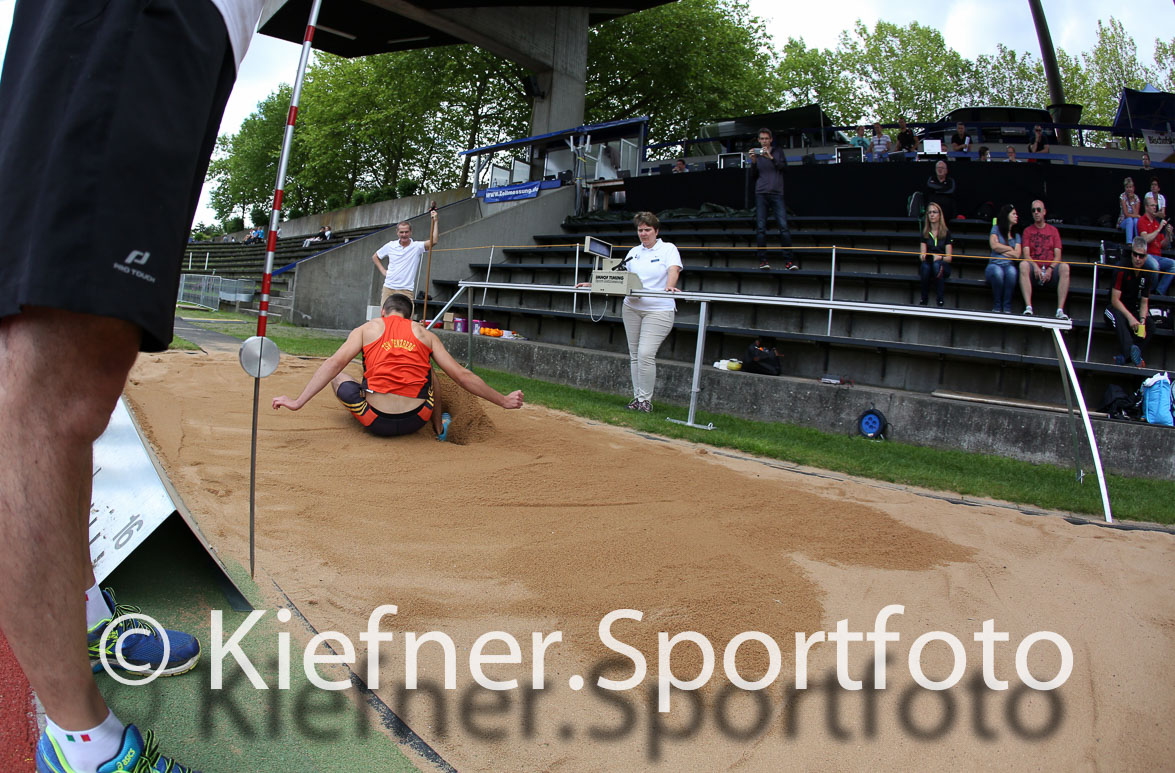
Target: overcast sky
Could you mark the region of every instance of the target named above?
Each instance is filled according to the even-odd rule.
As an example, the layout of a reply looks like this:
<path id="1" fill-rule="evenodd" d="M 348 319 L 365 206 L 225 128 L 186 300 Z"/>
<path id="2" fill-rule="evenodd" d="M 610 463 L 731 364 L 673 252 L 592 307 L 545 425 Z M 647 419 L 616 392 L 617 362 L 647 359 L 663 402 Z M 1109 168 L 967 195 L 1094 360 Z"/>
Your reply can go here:
<path id="1" fill-rule="evenodd" d="M 967 58 L 994 51 L 998 43 L 1039 58 L 1040 52 L 1027 0 L 937 0 L 925 3 L 898 3 L 873 0 L 840 0 L 833 6 L 820 3 L 784 3 L 779 0 L 749 0 L 754 13 L 768 21 L 768 29 L 780 46 L 790 37 L 802 38 L 809 47 L 835 48 L 840 32 L 859 18 L 871 27 L 879 18 L 902 26 L 912 21 L 941 30 L 947 44 Z M 1175 29 L 1175 3 L 1171 0 L 1133 0 L 1116 4 L 1103 0 L 1042 0 L 1054 45 L 1071 53 L 1089 50 L 1096 42 L 1097 19 L 1106 20 L 1113 14 L 1134 37 L 1142 62 L 1152 64 L 1155 37 L 1165 33 L 1169 40 Z M 257 104 L 280 83 L 293 81 L 301 46 L 258 35 L 247 54 L 221 124 L 221 133 L 234 132 Z M 15 0 L 0 0 L 0 53 L 6 48 Z M 195 219 L 206 222 L 216 219 L 206 207 L 207 189 Z"/>

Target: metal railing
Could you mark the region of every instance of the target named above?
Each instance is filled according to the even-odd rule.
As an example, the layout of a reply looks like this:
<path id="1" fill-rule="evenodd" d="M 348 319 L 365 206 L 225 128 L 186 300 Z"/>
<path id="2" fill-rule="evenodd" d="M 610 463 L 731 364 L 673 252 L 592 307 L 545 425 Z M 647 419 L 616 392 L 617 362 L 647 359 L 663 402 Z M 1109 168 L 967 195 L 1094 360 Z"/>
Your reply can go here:
<path id="1" fill-rule="evenodd" d="M 252 301 L 256 290 L 256 282 L 248 279 L 231 279 L 215 275 L 181 274 L 177 301 L 213 310 L 217 310 L 222 301 L 231 303 Z"/>

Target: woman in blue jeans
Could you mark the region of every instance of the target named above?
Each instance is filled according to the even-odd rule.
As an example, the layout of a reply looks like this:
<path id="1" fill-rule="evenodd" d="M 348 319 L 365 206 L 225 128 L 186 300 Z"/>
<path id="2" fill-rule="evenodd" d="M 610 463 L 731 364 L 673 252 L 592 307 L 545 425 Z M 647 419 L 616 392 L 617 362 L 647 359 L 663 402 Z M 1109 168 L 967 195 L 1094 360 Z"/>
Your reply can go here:
<path id="1" fill-rule="evenodd" d="M 993 312 L 1012 313 L 1012 297 L 1017 285 L 1018 269 L 1017 262 L 1021 255 L 1021 235 L 1012 232 L 1018 223 L 1018 214 L 1012 204 L 1002 206 L 988 238 L 991 249 L 991 258 L 985 270 L 985 278 L 992 287 L 993 301 Z"/>
<path id="2" fill-rule="evenodd" d="M 937 307 L 943 307 L 945 282 L 950 275 L 950 266 L 953 254 L 952 240 L 940 205 L 936 202 L 932 202 L 927 206 L 926 219 L 921 238 L 919 271 L 921 295 L 920 305 L 926 306 L 932 280 L 935 286 Z"/>

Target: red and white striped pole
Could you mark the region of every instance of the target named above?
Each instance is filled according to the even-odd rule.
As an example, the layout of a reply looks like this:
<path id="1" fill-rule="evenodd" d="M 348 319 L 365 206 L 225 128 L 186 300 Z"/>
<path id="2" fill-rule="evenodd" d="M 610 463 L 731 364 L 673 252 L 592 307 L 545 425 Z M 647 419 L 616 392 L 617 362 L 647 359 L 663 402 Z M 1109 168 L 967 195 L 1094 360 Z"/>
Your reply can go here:
<path id="1" fill-rule="evenodd" d="M 266 261 L 259 310 L 256 341 L 259 345 L 256 350 L 256 365 L 253 401 L 253 415 L 251 439 L 250 486 L 249 499 L 249 538 L 250 576 L 254 577 L 255 565 L 255 495 L 259 394 L 263 358 L 266 348 L 266 331 L 273 266 L 276 249 L 277 234 L 286 174 L 303 82 L 322 0 L 313 0 L 305 34 L 283 140 L 267 237 Z M 247 357 L 242 356 L 243 366 Z"/>
<path id="2" fill-rule="evenodd" d="M 257 336 L 265 336 L 266 330 L 272 274 L 285 180 L 301 93 L 313 38 L 322 0 L 313 0 L 305 34 L 285 130 L 279 163 L 268 233 L 265 272 L 263 278 L 258 320 Z"/>

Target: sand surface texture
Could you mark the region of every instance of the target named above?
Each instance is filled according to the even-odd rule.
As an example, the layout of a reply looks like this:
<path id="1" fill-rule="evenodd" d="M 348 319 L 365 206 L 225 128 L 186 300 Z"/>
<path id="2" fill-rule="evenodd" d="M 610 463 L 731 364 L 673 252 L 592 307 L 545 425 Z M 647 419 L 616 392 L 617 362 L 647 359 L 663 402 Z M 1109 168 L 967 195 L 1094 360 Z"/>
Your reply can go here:
<path id="1" fill-rule="evenodd" d="M 1052 516 L 1027 516 L 1002 507 L 956 505 L 906 490 L 804 471 L 592 423 L 538 406 L 511 412 L 467 399 L 453 399 L 455 444 L 437 443 L 427 431 L 398 440 L 369 437 L 326 390 L 298 413 L 268 409 L 273 395 L 297 395 L 319 362 L 288 357 L 262 385 L 257 512 L 259 577 L 272 578 L 318 629 L 345 632 L 357 646 L 356 673 L 366 674 L 367 650 L 357 637 L 381 603 L 399 607 L 382 625 L 396 637 L 382 648 L 379 696 L 458 770 L 778 770 L 995 768 L 1013 770 L 1159 770 L 1173 764 L 1175 737 L 1167 723 L 1175 713 L 1175 535 L 1072 525 Z M 140 357 L 126 394 L 184 500 L 217 550 L 247 566 L 249 443 L 252 383 L 232 357 L 175 352 Z M 797 633 L 869 632 L 887 604 L 905 608 L 890 618 L 884 689 L 876 689 L 873 641 L 813 641 L 807 655 L 808 689 L 797 690 Z M 476 685 L 469 657 L 479 636 L 507 632 L 519 643 L 518 657 L 482 666 L 486 679 L 519 682 L 515 689 L 494 692 Z M 420 645 L 417 690 L 405 689 L 405 632 L 447 634 L 456 646 L 452 689 L 446 689 L 441 645 Z M 691 630 L 713 645 L 713 676 L 696 692 L 672 690 L 669 714 L 657 712 L 659 673 L 688 682 L 711 662 L 697 643 L 667 639 Z M 1055 631 L 1072 650 L 1071 675 L 1055 691 L 1030 690 L 1016 668 L 1019 648 L 1026 677 L 1046 683 L 1064 670 L 1063 648 L 1047 640 L 1020 644 L 1037 631 Z M 731 663 L 746 683 L 779 672 L 765 689 L 745 692 L 729 683 L 724 656 L 733 637 L 750 630 L 766 634 L 730 650 Z M 989 677 L 1007 682 L 1003 691 L 984 686 L 983 644 L 973 638 L 987 619 L 1010 640 L 993 643 Z M 647 662 L 643 680 L 630 691 L 605 691 L 595 680 L 633 678 L 635 656 Z M 535 635 L 560 631 L 540 665 L 545 689 L 535 691 Z M 598 630 L 606 614 L 638 610 L 643 619 L 618 618 L 609 629 L 619 644 L 604 647 Z M 959 682 L 935 692 L 916 686 L 910 663 L 912 648 L 926 680 Z M 958 638 L 959 654 L 940 636 L 915 649 L 918 637 L 938 630 Z M 509 656 L 508 644 L 496 639 L 482 645 L 487 655 Z M 846 653 L 842 687 L 836 676 L 838 645 Z"/>

